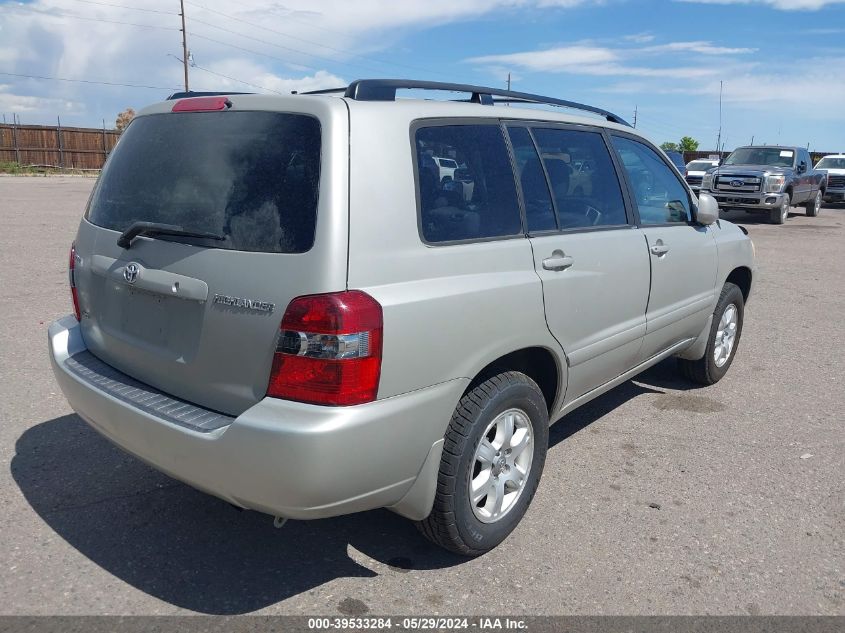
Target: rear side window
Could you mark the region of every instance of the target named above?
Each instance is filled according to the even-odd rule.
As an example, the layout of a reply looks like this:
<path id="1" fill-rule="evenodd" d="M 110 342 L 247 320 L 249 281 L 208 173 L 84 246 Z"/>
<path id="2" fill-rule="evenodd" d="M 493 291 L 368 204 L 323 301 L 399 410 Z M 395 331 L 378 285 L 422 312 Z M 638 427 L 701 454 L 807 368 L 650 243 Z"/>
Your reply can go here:
<path id="1" fill-rule="evenodd" d="M 321 143 L 320 123 L 313 117 L 288 113 L 224 111 L 143 116 L 133 121 L 110 157 L 89 203 L 85 217 L 95 225 L 122 232 L 135 222 L 142 221 L 178 225 L 184 229 L 224 236 L 221 241 L 175 236 L 163 236 L 156 238 L 234 250 L 285 253 L 301 253 L 310 249 L 314 241 L 319 184 Z"/>
<path id="2" fill-rule="evenodd" d="M 539 232 L 558 229 L 557 222 L 545 174 L 534 144 L 527 129 L 522 127 L 510 127 L 508 130 L 515 157 L 516 170 L 522 191 L 525 208 L 526 221 L 529 232 Z"/>
<path id="3" fill-rule="evenodd" d="M 533 133 L 539 147 L 544 165 L 549 178 L 561 229 L 585 228 L 599 226 L 615 226 L 628 224 L 621 187 L 609 152 L 601 134 L 596 132 L 562 129 L 534 129 Z M 588 169 L 575 170 L 573 165 L 589 165 Z"/>
<path id="4" fill-rule="evenodd" d="M 511 236 L 521 233 L 521 220 L 513 173 L 501 128 L 495 124 L 422 127 L 416 130 L 415 136 L 421 232 L 425 242 L 437 243 Z M 435 156 L 450 156 L 457 166 L 453 178 L 442 178 Z"/>

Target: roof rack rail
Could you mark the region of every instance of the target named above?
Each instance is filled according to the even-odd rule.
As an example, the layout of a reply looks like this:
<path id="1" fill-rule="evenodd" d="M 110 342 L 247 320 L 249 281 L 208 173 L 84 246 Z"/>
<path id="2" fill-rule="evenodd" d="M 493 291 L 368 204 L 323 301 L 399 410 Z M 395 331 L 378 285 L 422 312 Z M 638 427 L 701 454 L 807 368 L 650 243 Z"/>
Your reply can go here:
<path id="1" fill-rule="evenodd" d="M 300 92 L 296 91 L 292 91 L 292 94 L 311 95 L 316 95 L 337 93 L 341 93 L 346 91 L 348 87 L 343 87 L 329 88 L 323 89 Z"/>
<path id="2" fill-rule="evenodd" d="M 167 100 L 171 100 L 195 97 L 222 96 L 234 95 L 255 94 L 253 93 L 224 91 L 198 92 L 191 91 L 185 92 L 183 91 L 174 93 L 167 97 Z"/>
<path id="3" fill-rule="evenodd" d="M 471 93 L 470 102 L 486 105 L 493 105 L 497 103 L 530 103 L 550 105 L 586 111 L 599 115 L 611 122 L 631 127 L 629 123 L 620 117 L 606 110 L 575 102 L 533 94 L 465 84 L 396 79 L 366 79 L 353 81 L 346 89 L 343 96 L 360 101 L 395 101 L 397 89 L 409 89 L 430 90 Z M 494 100 L 493 96 L 505 98 Z"/>

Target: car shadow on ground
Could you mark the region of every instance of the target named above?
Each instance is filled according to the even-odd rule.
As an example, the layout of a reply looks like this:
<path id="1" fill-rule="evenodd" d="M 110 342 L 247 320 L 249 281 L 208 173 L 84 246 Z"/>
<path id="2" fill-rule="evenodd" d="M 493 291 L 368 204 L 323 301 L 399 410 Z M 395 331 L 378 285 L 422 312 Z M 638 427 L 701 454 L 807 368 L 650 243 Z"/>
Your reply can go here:
<path id="1" fill-rule="evenodd" d="M 659 363 L 608 392 L 581 406 L 560 419 L 550 428 L 549 439 L 550 448 L 565 440 L 623 404 L 639 396 L 649 394 L 665 394 L 667 389 L 685 391 L 699 389 L 702 385 L 690 382 L 678 372 L 676 359 L 670 358 Z"/>
<path id="2" fill-rule="evenodd" d="M 239 614 L 253 612 L 341 577 L 374 577 L 380 574 L 405 573 L 413 569 L 440 569 L 460 564 L 467 560 L 432 545 L 419 534 L 411 522 L 384 510 L 315 521 L 290 521 L 281 530 L 273 529 L 270 516 L 248 511 L 238 511 L 222 501 L 169 478 L 112 445 L 75 415 L 66 415 L 31 427 L 18 440 L 10 471 L 29 504 L 56 533 L 86 557 L 121 580 L 146 593 L 175 606 L 206 614 Z M 676 383 L 663 363 L 571 413 L 551 428 L 550 446 L 555 446 L 627 401 L 645 393 L 661 393 L 652 387 Z M 366 611 L 353 597 L 338 596 L 339 611 L 352 616 Z"/>

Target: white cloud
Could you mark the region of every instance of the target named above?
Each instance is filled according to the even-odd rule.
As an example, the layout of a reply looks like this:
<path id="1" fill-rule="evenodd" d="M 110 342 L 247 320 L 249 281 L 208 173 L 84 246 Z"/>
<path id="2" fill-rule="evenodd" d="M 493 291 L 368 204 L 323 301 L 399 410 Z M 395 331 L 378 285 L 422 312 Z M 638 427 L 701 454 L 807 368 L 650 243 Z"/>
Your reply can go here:
<path id="1" fill-rule="evenodd" d="M 338 86 L 347 78 L 394 75 L 450 79 L 449 73 L 431 69 L 423 57 L 415 64 L 401 65 L 380 52 L 394 44 L 408 31 L 509 11 L 542 10 L 604 4 L 596 0 L 354 0 L 284 0 L 254 0 L 238 3 L 221 0 L 186 0 L 188 43 L 197 66 L 219 74 L 215 75 L 196 68 L 191 70 L 191 88 L 197 90 L 231 89 L 286 92 Z M 17 78 L 0 75 L 0 80 L 13 83 L 13 94 L 40 99 L 47 109 L 52 100 L 85 104 L 89 118 L 109 117 L 129 105 L 139 107 L 183 86 L 182 69 L 176 58 L 182 56 L 178 3 L 173 0 L 147 0 L 140 2 L 79 3 L 72 0 L 35 0 L 27 3 L 0 1 L 0 72 L 166 87 L 161 91 Z M 4 100 L 3 105 L 7 112 L 23 102 Z"/>
<path id="2" fill-rule="evenodd" d="M 483 65 L 491 64 L 512 65 L 532 71 L 547 72 L 559 72 L 565 70 L 575 71 L 585 65 L 593 66 L 599 64 L 616 62 L 619 58 L 615 52 L 607 48 L 575 45 L 559 47 L 540 51 L 481 56 L 470 58 L 465 61 Z"/>
<path id="3" fill-rule="evenodd" d="M 654 40 L 655 36 L 649 33 L 638 33 L 629 35 L 623 37 L 624 40 L 633 42 L 641 44 L 650 42 Z"/>
<path id="4" fill-rule="evenodd" d="M 557 47 L 536 51 L 529 51 L 472 57 L 464 61 L 496 69 L 498 76 L 502 69 L 515 68 L 533 72 L 550 72 L 582 75 L 656 77 L 680 79 L 693 79 L 713 76 L 723 69 L 706 65 L 676 63 L 670 66 L 649 66 L 629 63 L 638 58 L 670 53 L 719 56 L 738 55 L 754 52 L 755 49 L 714 46 L 710 41 L 684 41 L 638 47 L 630 46 L 613 48 L 585 43 Z M 637 35 L 622 39 L 628 41 L 651 42 L 650 36 Z"/>
<path id="5" fill-rule="evenodd" d="M 6 84 L 0 84 L 0 111 L 31 114 L 36 113 L 47 113 L 54 115 L 78 114 L 84 110 L 83 104 L 58 98 L 47 98 L 16 94 L 10 91 L 12 86 Z"/>
<path id="6" fill-rule="evenodd" d="M 775 9 L 787 11 L 816 11 L 834 5 L 841 4 L 845 4 L 845 0 L 675 0 L 676 2 L 725 5 L 740 4 L 762 4 L 767 5 Z"/>
<path id="7" fill-rule="evenodd" d="M 688 52 L 693 52 L 706 55 L 725 55 L 746 54 L 755 52 L 758 49 L 750 48 L 745 48 L 714 46 L 709 42 L 705 41 L 690 41 L 688 42 L 676 42 L 648 47 L 638 50 L 642 53 Z"/>

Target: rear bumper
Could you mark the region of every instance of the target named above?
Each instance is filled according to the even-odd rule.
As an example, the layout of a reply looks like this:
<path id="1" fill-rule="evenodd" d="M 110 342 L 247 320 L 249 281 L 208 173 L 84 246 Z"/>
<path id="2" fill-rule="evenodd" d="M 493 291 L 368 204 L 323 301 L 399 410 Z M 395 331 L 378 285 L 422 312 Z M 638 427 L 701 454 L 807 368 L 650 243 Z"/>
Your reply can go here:
<path id="1" fill-rule="evenodd" d="M 783 202 L 785 193 L 765 193 L 761 192 L 753 193 L 731 193 L 719 192 L 708 190 L 706 192 L 717 200 L 720 209 L 742 209 L 751 211 L 755 211 L 767 212 L 780 207 Z"/>
<path id="2" fill-rule="evenodd" d="M 321 518 L 398 504 L 401 513 L 418 518 L 429 512 L 433 495 L 419 492 L 433 490 L 432 482 L 416 482 L 421 471 L 431 477 L 431 468 L 422 468 L 430 453 L 439 457 L 439 446 L 452 413 L 468 381 L 461 379 L 355 407 L 324 407 L 266 398 L 221 428 L 204 431 L 187 428 L 104 390 L 96 381 L 74 372 L 66 361 L 87 351 L 77 320 L 70 315 L 51 324 L 47 336 L 54 375 L 72 408 L 97 431 L 131 454 L 175 478 L 236 505 L 279 516 L 300 519 Z"/>

